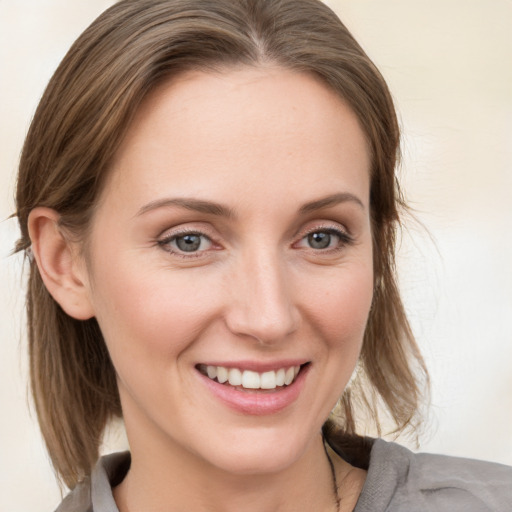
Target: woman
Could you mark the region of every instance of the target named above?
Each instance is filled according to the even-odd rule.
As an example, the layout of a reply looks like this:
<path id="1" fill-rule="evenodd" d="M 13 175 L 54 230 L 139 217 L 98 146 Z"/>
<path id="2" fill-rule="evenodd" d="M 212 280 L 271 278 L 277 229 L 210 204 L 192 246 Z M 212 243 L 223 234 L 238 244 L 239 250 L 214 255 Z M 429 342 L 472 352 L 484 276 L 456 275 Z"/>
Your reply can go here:
<path id="1" fill-rule="evenodd" d="M 404 313 L 394 277 L 394 235 L 403 203 L 395 178 L 399 133 L 392 101 L 381 75 L 334 14 L 318 1 L 125 1 L 117 3 L 86 30 L 64 59 L 44 94 L 26 140 L 19 171 L 17 210 L 22 236 L 17 248 L 33 255 L 28 294 L 29 333 L 32 388 L 41 427 L 56 471 L 73 491 L 58 510 L 377 510 L 508 510 L 512 470 L 503 466 L 412 454 L 399 446 L 357 437 L 357 423 L 369 417 L 377 421 L 377 406 L 381 402 L 400 430 L 415 426 L 426 373 Z M 115 416 L 123 416 L 131 451 L 96 462 L 104 427 Z"/>

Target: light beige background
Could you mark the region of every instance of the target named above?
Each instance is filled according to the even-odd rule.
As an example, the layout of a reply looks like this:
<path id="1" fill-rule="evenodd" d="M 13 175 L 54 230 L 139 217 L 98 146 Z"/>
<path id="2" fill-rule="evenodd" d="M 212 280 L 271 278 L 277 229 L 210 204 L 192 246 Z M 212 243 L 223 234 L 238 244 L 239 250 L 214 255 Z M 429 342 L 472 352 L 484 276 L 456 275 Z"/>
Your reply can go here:
<path id="1" fill-rule="evenodd" d="M 332 0 L 327 3 L 333 7 L 383 72 L 395 97 L 404 129 L 403 182 L 409 199 L 436 242 L 418 225 L 411 223 L 400 250 L 401 281 L 407 309 L 433 377 L 433 395 L 429 424 L 420 449 L 512 463 L 512 39 L 510 35 L 511 0 Z M 45 84 L 72 41 L 111 1 L 101 0 L 0 0 L 0 219 L 6 219 L 13 211 L 13 190 L 16 165 L 25 131 Z M 60 499 L 36 425 L 27 408 L 25 345 L 22 324 L 23 301 L 20 257 L 7 257 L 17 235 L 14 220 L 0 222 L 0 407 L 0 510 L 12 512 L 52 511 Z"/>

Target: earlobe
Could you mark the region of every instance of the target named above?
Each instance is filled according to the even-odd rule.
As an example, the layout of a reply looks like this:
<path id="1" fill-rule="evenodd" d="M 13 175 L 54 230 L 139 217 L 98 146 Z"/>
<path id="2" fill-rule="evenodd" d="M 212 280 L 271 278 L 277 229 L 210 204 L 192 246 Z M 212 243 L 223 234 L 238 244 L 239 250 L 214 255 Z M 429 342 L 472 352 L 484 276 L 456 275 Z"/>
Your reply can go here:
<path id="1" fill-rule="evenodd" d="M 42 207 L 37 207 L 31 211 L 28 221 L 28 226 L 34 257 L 43 281 L 49 292 L 67 314 L 76 319 L 85 320 L 94 316 L 94 312 L 90 298 L 87 276 L 83 265 L 78 260 L 76 248 L 64 235 L 58 223 L 60 215 L 53 209 Z"/>

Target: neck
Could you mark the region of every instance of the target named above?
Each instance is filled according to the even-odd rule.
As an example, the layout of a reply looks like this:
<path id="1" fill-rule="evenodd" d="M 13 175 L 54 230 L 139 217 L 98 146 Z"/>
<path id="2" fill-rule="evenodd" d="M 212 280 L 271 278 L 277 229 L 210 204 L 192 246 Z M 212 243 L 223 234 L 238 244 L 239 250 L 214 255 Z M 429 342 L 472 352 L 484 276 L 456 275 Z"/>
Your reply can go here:
<path id="1" fill-rule="evenodd" d="M 314 511 L 336 512 L 339 508 L 333 484 L 333 472 L 324 449 L 322 435 L 318 434 L 299 459 L 281 470 L 270 473 L 253 472 L 242 474 L 233 474 L 213 466 L 180 447 L 170 446 L 164 449 L 153 450 L 149 447 L 132 446 L 132 465 L 125 479 L 113 492 L 120 512 L 139 510 L 162 512 L 189 510 L 196 512 L 307 512 Z M 348 464 L 338 460 L 334 471 L 343 477 L 351 468 Z"/>

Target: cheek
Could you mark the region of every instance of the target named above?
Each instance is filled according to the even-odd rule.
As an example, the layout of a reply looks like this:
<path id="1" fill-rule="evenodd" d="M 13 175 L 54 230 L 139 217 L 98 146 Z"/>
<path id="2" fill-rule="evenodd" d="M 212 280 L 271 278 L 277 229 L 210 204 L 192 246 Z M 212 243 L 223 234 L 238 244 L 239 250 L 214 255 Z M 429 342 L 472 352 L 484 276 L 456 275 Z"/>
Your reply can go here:
<path id="1" fill-rule="evenodd" d="M 358 354 L 361 346 L 373 295 L 373 274 L 371 265 L 357 265 L 339 269 L 328 279 L 322 285 L 317 287 L 317 292 L 310 300 L 311 307 L 310 314 L 314 316 L 317 327 L 322 333 L 323 337 L 333 350 L 341 349 L 346 357 L 347 351 Z"/>
<path id="2" fill-rule="evenodd" d="M 122 365 L 131 361 L 130 366 L 147 367 L 148 359 L 153 359 L 156 365 L 169 364 L 191 343 L 213 314 L 214 300 L 211 286 L 198 286 L 202 280 L 191 279 L 184 273 L 177 272 L 172 269 L 160 269 L 152 271 L 145 271 L 140 263 L 118 260 L 116 265 L 103 265 L 95 275 L 94 303 L 98 321 L 115 366 Z M 144 360 L 146 365 L 137 364 Z"/>

